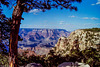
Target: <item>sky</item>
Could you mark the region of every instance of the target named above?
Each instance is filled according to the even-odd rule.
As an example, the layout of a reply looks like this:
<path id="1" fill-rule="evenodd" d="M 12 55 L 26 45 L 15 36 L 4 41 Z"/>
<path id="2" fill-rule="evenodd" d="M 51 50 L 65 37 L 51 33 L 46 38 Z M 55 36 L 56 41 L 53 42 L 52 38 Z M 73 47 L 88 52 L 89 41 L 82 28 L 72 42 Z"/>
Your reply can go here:
<path id="1" fill-rule="evenodd" d="M 68 8 L 68 10 L 64 9 L 62 10 L 58 9 L 54 9 L 54 8 L 50 10 L 45 10 L 47 11 L 43 12 L 41 10 L 35 9 L 32 10 L 27 13 L 24 12 L 22 16 L 25 19 L 21 21 L 21 25 L 20 28 L 41 28 L 56 29 L 66 29 L 68 31 L 73 31 L 77 29 L 93 28 L 98 27 L 96 28 L 100 28 L 100 0 L 82 0 L 82 2 L 80 3 L 73 3 L 73 5 L 77 6 L 78 10 L 79 11 L 72 10 L 71 12 Z M 13 7 L 12 9 L 8 8 L 5 6 L 3 6 L 3 12 L 7 17 L 11 17 L 13 11 Z"/>

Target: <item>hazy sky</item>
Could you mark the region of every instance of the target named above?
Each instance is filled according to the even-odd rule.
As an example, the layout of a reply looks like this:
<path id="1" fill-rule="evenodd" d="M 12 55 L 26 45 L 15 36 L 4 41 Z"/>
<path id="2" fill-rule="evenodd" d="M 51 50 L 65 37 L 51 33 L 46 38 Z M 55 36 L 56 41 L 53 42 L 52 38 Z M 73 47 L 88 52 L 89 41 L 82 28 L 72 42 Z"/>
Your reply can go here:
<path id="1" fill-rule="evenodd" d="M 72 30 L 79 29 L 88 28 L 99 27 L 100 29 L 100 0 L 82 0 L 82 2 L 80 3 L 73 3 L 76 7 L 77 5 L 78 11 L 73 11 L 75 10 L 70 11 L 68 8 L 68 10 L 64 9 L 63 10 L 57 9 L 53 9 L 45 11 L 47 12 L 43 12 L 40 10 L 34 9 L 32 10 L 28 13 L 23 13 L 23 18 L 25 19 L 21 21 L 22 25 L 21 23 L 21 28 L 46 28 L 53 29 L 51 28 L 56 29 L 65 29 L 69 31 L 74 31 Z M 3 10 L 4 14 L 6 14 L 7 17 L 11 17 L 13 9 L 5 8 L 7 7 L 3 6 L 4 12 Z"/>

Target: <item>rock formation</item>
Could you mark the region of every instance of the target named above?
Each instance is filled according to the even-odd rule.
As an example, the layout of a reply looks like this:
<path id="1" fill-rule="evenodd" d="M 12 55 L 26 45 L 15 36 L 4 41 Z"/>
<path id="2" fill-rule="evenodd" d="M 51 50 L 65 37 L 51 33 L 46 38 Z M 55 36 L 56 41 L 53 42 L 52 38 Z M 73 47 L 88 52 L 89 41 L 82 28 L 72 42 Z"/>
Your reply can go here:
<path id="1" fill-rule="evenodd" d="M 36 54 L 41 55 L 47 54 L 52 47 L 54 47 L 57 42 L 59 38 L 60 37 L 64 36 L 67 37 L 68 36 L 70 32 L 67 31 L 63 29 L 40 29 L 36 28 L 38 29 L 34 28 L 21 28 L 19 32 L 19 35 L 22 36 L 20 37 L 24 39 L 21 41 L 19 41 L 18 46 L 20 48 L 24 50 L 28 50 L 26 49 L 34 51 Z"/>
<path id="2" fill-rule="evenodd" d="M 57 42 L 58 39 L 60 39 L 58 38 L 63 36 L 67 37 L 68 36 L 70 32 L 67 31 L 63 29 L 38 29 L 32 28 L 34 29 L 30 28 L 21 28 L 19 32 L 19 34 L 23 39 L 23 41 L 19 41 L 19 42 L 18 46 L 22 48 L 27 47 L 34 47 L 38 45 L 40 45 L 42 47 L 54 47 Z"/>
<path id="3" fill-rule="evenodd" d="M 28 49 L 24 49 L 18 48 L 18 52 L 21 56 L 25 56 L 29 57 L 33 55 L 33 56 L 37 56 L 37 54 L 33 51 Z"/>
<path id="4" fill-rule="evenodd" d="M 98 49 L 100 48 L 100 32 L 87 31 L 83 29 L 81 29 L 79 30 L 73 31 L 67 38 L 65 37 L 60 37 L 56 45 L 55 46 L 56 50 L 55 48 L 56 53 L 60 54 L 58 53 L 62 54 L 65 53 L 63 54 L 67 54 L 71 51 L 69 50 L 76 49 L 77 49 L 81 51 L 81 50 L 85 50 L 87 48 L 92 47 Z"/>

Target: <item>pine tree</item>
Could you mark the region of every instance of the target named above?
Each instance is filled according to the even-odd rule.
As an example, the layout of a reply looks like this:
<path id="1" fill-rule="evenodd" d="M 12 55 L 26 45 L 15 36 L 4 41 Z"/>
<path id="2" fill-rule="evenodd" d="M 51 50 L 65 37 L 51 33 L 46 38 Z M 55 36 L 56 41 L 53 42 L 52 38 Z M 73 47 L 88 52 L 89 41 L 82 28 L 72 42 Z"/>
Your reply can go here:
<path id="1" fill-rule="evenodd" d="M 17 62 L 18 64 L 17 55 L 17 50 L 18 38 L 18 34 L 21 22 L 21 20 L 23 20 L 22 16 L 23 12 L 27 12 L 31 10 L 32 9 L 41 9 L 44 13 L 44 11 L 49 10 L 52 8 L 58 8 L 63 9 L 64 8 L 72 10 L 73 9 L 77 11 L 77 7 L 73 6 L 72 7 L 72 2 L 81 2 L 81 0 L 14 0 L 15 2 L 14 11 L 13 9 L 12 17 L 12 21 L 10 27 L 11 28 L 10 35 L 10 45 L 9 46 L 10 50 L 8 51 L 10 51 L 9 58 L 9 62 L 10 66 L 8 67 L 18 67 Z M 7 4 L 5 3 L 9 4 L 6 2 L 6 0 L 1 0 L 0 2 L 4 4 Z"/>

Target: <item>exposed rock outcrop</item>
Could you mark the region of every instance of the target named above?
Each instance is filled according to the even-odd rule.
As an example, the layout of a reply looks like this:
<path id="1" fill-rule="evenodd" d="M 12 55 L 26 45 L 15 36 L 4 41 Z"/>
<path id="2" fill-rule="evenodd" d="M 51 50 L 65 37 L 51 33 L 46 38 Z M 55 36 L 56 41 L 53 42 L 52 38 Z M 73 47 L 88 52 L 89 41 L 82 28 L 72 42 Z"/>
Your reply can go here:
<path id="1" fill-rule="evenodd" d="M 60 37 L 56 45 L 55 46 L 56 49 L 55 50 L 58 55 L 59 53 L 61 54 L 65 53 L 63 54 L 68 54 L 70 51 L 71 50 L 73 49 L 84 50 L 87 48 L 92 47 L 98 49 L 100 48 L 100 32 L 99 32 L 85 31 L 84 29 L 82 30 L 77 30 L 72 32 L 67 38 L 65 37 Z"/>
<path id="2" fill-rule="evenodd" d="M 33 50 L 32 52 L 30 48 L 30 50 L 28 49 L 24 49 L 18 48 L 18 53 L 22 56 L 27 56 L 28 57 L 33 56 L 37 56 L 37 55 Z"/>

